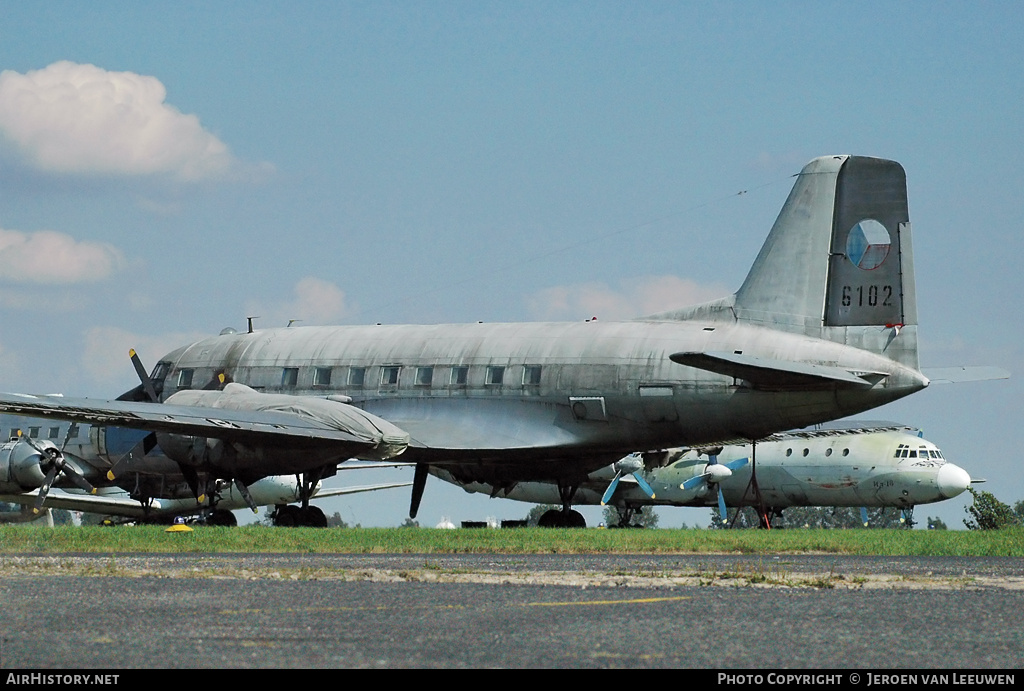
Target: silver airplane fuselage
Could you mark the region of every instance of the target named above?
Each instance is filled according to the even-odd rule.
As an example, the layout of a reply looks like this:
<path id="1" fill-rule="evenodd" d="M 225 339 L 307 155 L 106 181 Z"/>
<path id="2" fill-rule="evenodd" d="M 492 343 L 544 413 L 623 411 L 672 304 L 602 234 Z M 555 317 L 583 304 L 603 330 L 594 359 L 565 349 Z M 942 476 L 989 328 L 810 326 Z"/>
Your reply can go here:
<path id="1" fill-rule="evenodd" d="M 220 375 L 263 392 L 315 396 L 344 395 L 354 404 L 410 432 L 412 441 L 401 460 L 439 465 L 458 464 L 478 478 L 506 462 L 527 473 L 518 479 L 555 479 L 587 473 L 631 451 L 761 438 L 778 430 L 805 426 L 870 409 L 922 389 L 928 381 L 913 368 L 876 353 L 827 340 L 739 323 L 640 320 L 617 322 L 372 326 L 283 328 L 212 337 L 168 354 L 153 371 L 164 398 L 184 388 L 200 387 Z M 798 390 L 752 387 L 744 380 L 680 364 L 669 359 L 676 352 L 728 351 L 771 360 L 804 360 L 880 375 L 876 383 L 859 386 L 812 383 Z M 879 328 L 880 337 L 892 336 Z"/>

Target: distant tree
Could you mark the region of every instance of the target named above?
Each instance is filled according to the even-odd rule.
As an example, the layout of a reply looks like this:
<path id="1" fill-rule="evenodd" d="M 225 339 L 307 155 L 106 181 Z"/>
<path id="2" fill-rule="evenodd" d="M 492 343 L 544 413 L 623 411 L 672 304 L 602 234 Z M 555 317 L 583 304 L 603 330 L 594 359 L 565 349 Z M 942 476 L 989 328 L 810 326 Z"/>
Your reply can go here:
<path id="1" fill-rule="evenodd" d="M 410 517 L 407 517 L 402 523 L 399 527 L 402 528 L 418 528 L 420 527 L 419 523 Z"/>
<path id="2" fill-rule="evenodd" d="M 965 509 L 971 518 L 963 520 L 965 526 L 971 530 L 991 530 L 1022 525 L 1021 517 L 1011 508 L 997 499 L 990 493 L 968 488 L 968 492 L 973 496 L 973 504 Z"/>
<path id="3" fill-rule="evenodd" d="M 1024 524 L 1024 500 L 1019 500 L 1013 505 L 1013 511 L 1021 520 Z"/>
<path id="4" fill-rule="evenodd" d="M 634 513 L 631 520 L 631 524 L 644 528 L 649 528 L 653 529 L 658 527 L 659 517 L 653 506 L 644 506 L 640 511 Z M 622 526 L 622 519 L 619 511 L 615 506 L 608 505 L 604 507 L 603 516 L 606 527 L 611 527 Z"/>
<path id="5" fill-rule="evenodd" d="M 932 530 L 948 530 L 947 526 L 940 518 L 936 517 L 927 517 L 927 529 Z"/>
<path id="6" fill-rule="evenodd" d="M 340 515 L 340 513 L 336 511 L 332 515 L 327 517 L 327 523 L 328 527 L 339 528 L 349 528 L 348 524 L 344 521 Z"/>

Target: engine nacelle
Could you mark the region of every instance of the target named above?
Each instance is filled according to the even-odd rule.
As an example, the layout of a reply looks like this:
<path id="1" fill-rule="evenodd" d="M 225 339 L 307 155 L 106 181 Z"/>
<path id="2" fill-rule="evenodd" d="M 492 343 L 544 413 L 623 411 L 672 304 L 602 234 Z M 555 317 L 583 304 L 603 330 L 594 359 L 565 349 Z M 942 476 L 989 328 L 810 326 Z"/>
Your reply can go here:
<path id="1" fill-rule="evenodd" d="M 0 490 L 4 493 L 19 493 L 36 489 L 42 486 L 52 461 L 31 445 L 24 441 L 10 441 L 0 445 Z M 40 447 L 58 449 L 51 441 L 42 440 L 35 443 Z"/>

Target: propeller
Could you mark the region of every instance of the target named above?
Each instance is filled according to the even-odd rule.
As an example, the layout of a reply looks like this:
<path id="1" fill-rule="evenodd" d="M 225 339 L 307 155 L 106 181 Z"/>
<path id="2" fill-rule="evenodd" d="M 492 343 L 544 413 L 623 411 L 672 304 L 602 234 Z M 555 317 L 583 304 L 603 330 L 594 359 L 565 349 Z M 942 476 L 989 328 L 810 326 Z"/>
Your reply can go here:
<path id="1" fill-rule="evenodd" d="M 702 484 L 709 486 L 713 484 L 717 486 L 718 494 L 718 504 L 720 516 L 723 521 L 727 519 L 727 509 L 721 485 L 722 481 L 730 477 L 733 471 L 745 465 L 750 461 L 747 457 L 724 463 L 718 463 L 718 455 L 722 450 L 721 446 L 707 451 L 709 459 L 703 473 L 691 478 L 680 485 L 681 489 L 689 490 L 697 488 Z"/>
<path id="2" fill-rule="evenodd" d="M 643 477 L 641 472 L 644 468 L 642 455 L 637 452 L 617 461 L 613 464 L 616 474 L 601 499 L 601 506 L 606 505 L 613 495 L 621 478 L 627 474 L 632 475 L 640 488 L 649 498 L 654 499 L 656 494 L 649 484 Z"/>
<path id="3" fill-rule="evenodd" d="M 58 474 L 62 473 L 77 486 L 91 494 L 95 494 L 96 490 L 74 466 L 68 463 L 64 455 L 63 450 L 75 425 L 71 424 L 60 449 L 51 443 L 47 445 L 37 442 L 30 437 L 24 437 L 19 433 L 19 440 L 24 441 L 39 453 L 41 460 L 40 467 L 49 466 L 42 484 L 39 488 L 37 498 L 33 508 L 33 513 L 37 514 L 41 512 L 51 487 Z"/>

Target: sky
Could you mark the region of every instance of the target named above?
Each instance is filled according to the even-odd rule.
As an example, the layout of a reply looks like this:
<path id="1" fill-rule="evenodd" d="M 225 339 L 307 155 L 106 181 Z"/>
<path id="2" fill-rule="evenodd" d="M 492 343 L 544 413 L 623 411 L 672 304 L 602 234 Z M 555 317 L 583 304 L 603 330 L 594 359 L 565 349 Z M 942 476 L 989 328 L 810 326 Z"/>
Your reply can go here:
<path id="1" fill-rule="evenodd" d="M 803 164 L 819 155 L 852 154 L 897 159 L 907 171 L 918 293 L 922 366 L 995 365 L 1014 373 L 1010 380 L 935 386 L 862 416 L 914 425 L 1006 504 L 1024 499 L 1016 432 L 1021 423 L 1023 326 L 1013 297 L 1023 295 L 1021 237 L 1024 122 L 1024 8 L 1014 2 L 486 2 L 0 2 L 0 390 L 112 398 L 138 383 L 127 352 L 134 347 L 149 367 L 171 349 L 257 317 L 256 326 L 383 323 L 622 319 L 725 296 L 738 289 Z M 420 523 L 525 517 L 529 505 L 470 495 L 431 478 L 419 514 Z M 405 489 L 322 502 L 351 524 L 397 526 L 409 512 Z M 968 500 L 962 497 L 916 511 L 961 528 Z M 412 478 L 407 469 L 339 474 L 331 486 Z M 707 524 L 708 509 L 661 509 L 661 526 Z M 600 521 L 600 509 L 587 508 L 589 523 Z"/>

